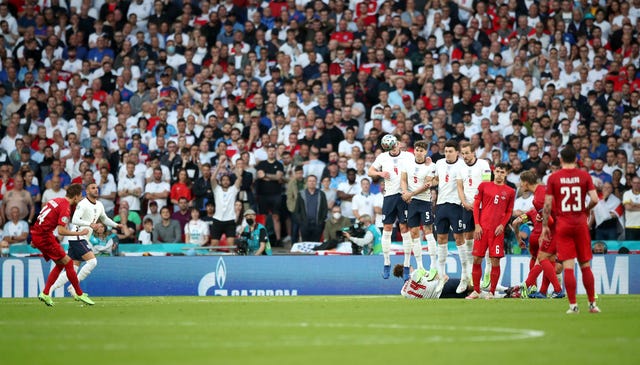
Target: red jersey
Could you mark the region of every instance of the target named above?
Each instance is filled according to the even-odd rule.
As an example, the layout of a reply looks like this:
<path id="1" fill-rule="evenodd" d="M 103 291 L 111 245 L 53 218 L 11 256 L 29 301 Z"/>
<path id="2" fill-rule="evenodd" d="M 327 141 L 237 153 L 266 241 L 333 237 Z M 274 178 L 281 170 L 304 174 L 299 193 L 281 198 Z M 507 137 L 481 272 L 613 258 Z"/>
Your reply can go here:
<path id="1" fill-rule="evenodd" d="M 546 191 L 546 187 L 540 183 L 536 189 L 534 193 L 533 204 L 534 208 L 527 212 L 526 213 L 529 221 L 533 223 L 533 232 L 541 232 L 542 228 L 542 222 L 537 220 L 537 216 L 542 216 L 542 211 L 544 204 Z"/>
<path id="2" fill-rule="evenodd" d="M 478 188 L 478 192 L 475 197 L 474 210 L 474 220 L 480 224 L 483 229 L 490 229 L 502 225 L 506 227 L 511 217 L 514 205 L 515 197 L 515 191 L 510 187 L 506 185 L 498 185 L 493 182 L 482 182 Z"/>
<path id="3" fill-rule="evenodd" d="M 69 201 L 64 197 L 59 198 L 55 198 L 47 202 L 47 203 L 42 209 L 31 229 L 31 235 L 41 235 L 52 234 L 55 229 L 59 226 L 66 226 L 70 221 L 71 214 Z"/>
<path id="4" fill-rule="evenodd" d="M 557 221 L 561 220 L 573 222 L 580 224 L 585 224 L 588 216 L 587 207 L 585 202 L 588 192 L 595 189 L 591 176 L 585 171 L 576 168 L 568 169 L 564 168 L 553 173 L 548 179 L 546 195 L 553 195 L 553 206 L 552 210 L 555 214 Z"/>

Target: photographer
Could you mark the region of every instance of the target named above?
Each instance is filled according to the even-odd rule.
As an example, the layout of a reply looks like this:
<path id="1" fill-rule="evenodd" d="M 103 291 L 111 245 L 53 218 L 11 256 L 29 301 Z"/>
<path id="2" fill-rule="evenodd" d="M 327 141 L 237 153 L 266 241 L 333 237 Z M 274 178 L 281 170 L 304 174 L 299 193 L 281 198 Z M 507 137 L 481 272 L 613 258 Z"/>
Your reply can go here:
<path id="1" fill-rule="evenodd" d="M 252 209 L 248 209 L 244 214 L 247 224 L 247 225 L 241 235 L 241 239 L 238 242 L 238 247 L 241 252 L 242 250 L 242 244 L 245 239 L 247 244 L 246 251 L 246 255 L 272 255 L 271 248 L 266 228 L 261 224 L 255 222 L 256 214 Z"/>
<path id="2" fill-rule="evenodd" d="M 363 248 L 363 254 L 367 255 L 370 254 L 379 254 L 382 252 L 381 241 L 381 234 L 379 229 L 373 225 L 371 217 L 367 214 L 362 214 L 359 219 L 360 225 L 365 231 L 365 234 L 363 238 L 354 237 L 348 232 L 343 233 L 344 237 L 351 242 L 356 245 Z"/>

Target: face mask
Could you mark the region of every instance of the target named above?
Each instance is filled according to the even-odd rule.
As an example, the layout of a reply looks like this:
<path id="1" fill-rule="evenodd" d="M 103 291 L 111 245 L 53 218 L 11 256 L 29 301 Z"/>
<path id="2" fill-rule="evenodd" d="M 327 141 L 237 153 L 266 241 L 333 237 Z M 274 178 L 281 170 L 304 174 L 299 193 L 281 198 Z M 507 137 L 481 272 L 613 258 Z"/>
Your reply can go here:
<path id="1" fill-rule="evenodd" d="M 337 213 L 333 213 L 332 216 L 335 220 L 336 218 L 336 220 L 341 218 L 341 213 L 335 212 Z"/>
<path id="2" fill-rule="evenodd" d="M 246 219 L 247 224 L 250 226 L 252 226 L 254 223 L 254 219 Z"/>
<path id="3" fill-rule="evenodd" d="M 167 47 L 167 51 L 170 55 L 171 54 L 175 53 L 175 47 L 173 46 L 169 46 Z"/>
<path id="4" fill-rule="evenodd" d="M 10 251 L 9 248 L 2 248 L 1 250 L 1 254 L 3 255 L 7 255 L 8 256 Z"/>

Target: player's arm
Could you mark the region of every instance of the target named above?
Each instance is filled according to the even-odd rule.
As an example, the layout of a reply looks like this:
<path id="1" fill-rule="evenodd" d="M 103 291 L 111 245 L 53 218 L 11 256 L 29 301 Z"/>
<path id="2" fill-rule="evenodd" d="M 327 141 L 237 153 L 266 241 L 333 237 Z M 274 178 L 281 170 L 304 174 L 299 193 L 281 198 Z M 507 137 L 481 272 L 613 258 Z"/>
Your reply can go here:
<path id="1" fill-rule="evenodd" d="M 510 194 L 507 202 L 507 206 L 503 220 L 502 224 L 496 228 L 495 235 L 497 236 L 502 233 L 503 233 L 504 229 L 508 225 L 509 221 L 511 218 L 513 213 L 514 203 L 515 192 L 511 194 Z"/>
<path id="2" fill-rule="evenodd" d="M 58 235 L 61 236 L 83 236 L 88 234 L 89 230 L 85 228 L 80 231 L 73 231 L 67 228 L 67 227 L 66 223 L 65 225 L 58 225 L 57 229 L 58 231 Z"/>
<path id="3" fill-rule="evenodd" d="M 456 180 L 457 188 L 457 192 L 463 208 L 467 210 L 471 210 L 475 208 L 471 205 L 467 204 L 464 192 L 463 181 L 462 179 L 458 179 Z"/>
<path id="4" fill-rule="evenodd" d="M 587 207 L 588 212 L 589 211 L 594 208 L 597 204 L 599 200 L 597 193 L 595 189 L 588 191 L 588 195 L 590 199 L 590 201 Z"/>
<path id="5" fill-rule="evenodd" d="M 545 195 L 545 200 L 542 213 L 542 231 L 540 239 L 543 240 L 549 240 L 550 236 L 549 219 L 552 207 L 553 199 L 553 195 L 549 195 Z"/>
<path id="6" fill-rule="evenodd" d="M 412 196 L 414 196 L 415 195 L 408 191 L 408 175 L 406 171 L 402 171 L 401 174 L 400 184 L 401 188 L 402 199 L 408 202 L 410 201 Z"/>
<path id="7" fill-rule="evenodd" d="M 371 167 L 370 165 L 368 172 L 368 176 L 372 178 L 381 177 L 383 177 L 384 172 L 381 172 L 377 170 L 377 168 L 372 165 Z M 388 177 L 388 172 L 387 175 Z"/>
<path id="8" fill-rule="evenodd" d="M 474 200 L 473 211 L 475 226 L 474 239 L 479 240 L 482 236 L 482 228 L 480 224 L 480 207 L 484 191 L 484 184 L 480 184 L 479 188 Z"/>
<path id="9" fill-rule="evenodd" d="M 113 228 L 120 228 L 123 226 L 122 225 L 117 223 L 107 216 L 104 210 L 103 210 L 98 220 L 105 224 L 106 225 Z"/>

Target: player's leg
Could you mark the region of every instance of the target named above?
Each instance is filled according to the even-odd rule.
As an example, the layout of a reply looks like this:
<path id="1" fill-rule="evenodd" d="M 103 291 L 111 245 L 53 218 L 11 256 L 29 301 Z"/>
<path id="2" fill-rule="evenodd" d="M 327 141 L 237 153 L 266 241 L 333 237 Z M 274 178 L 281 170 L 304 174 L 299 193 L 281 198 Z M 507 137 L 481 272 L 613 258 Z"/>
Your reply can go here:
<path id="1" fill-rule="evenodd" d="M 481 291 L 482 262 L 486 252 L 488 251 L 488 235 L 483 235 L 480 240 L 474 241 L 474 245 L 472 253 L 473 259 L 473 263 L 472 272 L 474 291 L 478 294 L 478 298 Z"/>
<path id="2" fill-rule="evenodd" d="M 564 294 L 562 292 L 562 288 L 559 282 L 557 277 L 554 263 L 551 261 L 554 255 L 554 254 L 549 252 L 552 250 L 555 251 L 555 247 L 551 247 L 551 244 L 543 243 L 543 247 L 542 247 L 538 254 L 538 260 L 543 271 L 544 278 L 543 279 L 543 284 L 540 289 L 540 293 L 546 294 L 547 292 L 545 285 L 546 283 L 548 288 L 549 283 L 553 286 L 553 290 L 552 297 L 557 298 L 564 297 Z"/>
<path id="3" fill-rule="evenodd" d="M 504 255 L 504 233 L 494 237 L 489 238 L 489 253 L 491 257 L 492 265 L 490 277 L 491 284 L 490 285 L 490 292 L 492 295 L 496 293 L 495 292 L 500 276 L 501 271 L 500 264 L 500 260 Z"/>
<path id="4" fill-rule="evenodd" d="M 481 268 L 483 257 L 481 256 L 475 256 L 474 254 L 473 259 L 472 275 L 473 281 L 473 287 L 474 289 L 472 293 L 467 296 L 467 299 L 475 299 L 480 298 L 481 288 L 480 290 L 480 285 L 482 273 L 482 266 Z"/>
<path id="5" fill-rule="evenodd" d="M 468 288 L 470 274 L 468 271 L 468 267 L 467 263 L 468 259 L 468 255 L 464 239 L 463 208 L 459 205 L 452 205 L 453 221 L 452 227 L 454 239 L 458 251 L 461 264 L 461 281 L 457 289 L 458 294 L 463 292 Z"/>
<path id="6" fill-rule="evenodd" d="M 401 234 L 404 256 L 404 277 L 406 281 L 409 278 L 410 270 L 409 271 L 411 256 L 412 252 L 413 242 L 411 235 L 407 226 L 407 222 L 408 206 L 407 204 L 398 193 L 396 200 L 396 204 L 394 204 Z"/>
<path id="7" fill-rule="evenodd" d="M 38 298 L 49 306 L 53 306 L 54 304 L 50 294 L 51 287 L 65 268 L 66 261 L 63 261 L 68 258 L 64 250 L 52 235 L 43 237 L 34 235 L 32 238 L 32 244 L 42 252 L 43 256 L 46 260 L 52 259 L 56 264 L 48 276 L 43 291 L 39 294 Z"/>
<path id="8" fill-rule="evenodd" d="M 448 237 L 450 224 L 447 212 L 448 204 L 443 204 L 438 207 L 435 223 L 437 238 L 437 269 L 442 277 L 446 274 L 446 262 L 448 254 Z"/>
<path id="9" fill-rule="evenodd" d="M 488 290 L 490 285 L 490 274 L 492 266 L 489 254 L 489 251 L 487 250 L 484 257 L 485 259 L 485 265 L 483 277 L 481 285 L 482 290 Z"/>
<path id="10" fill-rule="evenodd" d="M 463 214 L 463 224 L 464 254 L 466 257 L 465 263 L 468 276 L 471 276 L 472 268 L 474 261 L 474 257 L 472 253 L 473 252 L 475 224 L 472 211 L 469 211 L 463 208 L 462 210 Z M 460 249 L 463 246 L 459 246 Z M 462 255 L 461 260 L 462 262 Z"/>
<path id="11" fill-rule="evenodd" d="M 600 313 L 600 309 L 596 305 L 594 276 L 590 266 L 590 262 L 592 258 L 591 241 L 587 227 L 581 227 L 576 237 L 575 243 L 577 252 L 577 259 L 579 263 L 582 275 L 582 281 L 588 298 L 589 306 L 589 313 Z"/>
<path id="12" fill-rule="evenodd" d="M 558 259 L 562 261 L 564 273 L 566 292 L 570 307 L 567 313 L 569 314 L 578 313 L 576 294 L 577 283 L 575 273 L 575 260 L 577 256 L 576 247 L 574 237 L 577 233 L 576 226 L 567 224 L 563 221 L 556 222 L 556 227 L 554 239 L 556 243 L 558 252 Z"/>
<path id="13" fill-rule="evenodd" d="M 390 252 L 393 227 L 396 221 L 397 215 L 397 211 L 395 205 L 397 202 L 396 198 L 401 199 L 399 194 L 395 195 L 384 197 L 382 211 L 383 217 L 383 231 L 381 241 L 384 262 L 383 273 L 383 278 L 388 279 L 390 275 Z"/>
<path id="14" fill-rule="evenodd" d="M 410 227 L 409 229 L 411 234 L 412 242 L 413 253 L 415 257 L 417 265 L 417 269 L 424 269 L 422 258 L 422 248 L 420 236 L 420 227 Z"/>

